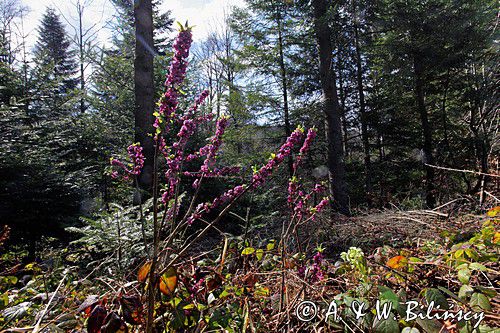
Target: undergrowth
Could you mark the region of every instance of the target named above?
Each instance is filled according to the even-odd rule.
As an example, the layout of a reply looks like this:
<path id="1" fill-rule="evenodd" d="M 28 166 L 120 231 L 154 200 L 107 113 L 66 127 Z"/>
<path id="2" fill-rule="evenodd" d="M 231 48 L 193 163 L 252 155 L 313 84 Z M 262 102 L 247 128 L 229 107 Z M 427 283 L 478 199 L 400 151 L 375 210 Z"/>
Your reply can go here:
<path id="1" fill-rule="evenodd" d="M 422 241 L 419 247 L 407 248 L 378 247 L 367 253 L 358 248 L 351 248 L 342 254 L 340 260 L 329 259 L 328 254 L 319 249 L 314 253 L 292 253 L 282 262 L 276 240 L 269 240 L 255 248 L 237 238 L 226 238 L 216 250 L 187 258 L 165 274 L 157 287 L 162 293 L 155 307 L 156 330 L 167 332 L 205 332 L 214 331 L 237 332 L 312 332 L 322 327 L 324 332 L 467 332 L 492 332 L 498 331 L 498 256 L 500 237 L 498 230 L 500 207 L 489 211 L 480 228 L 466 239 L 461 231 L 445 231 L 434 240 Z M 147 285 L 146 279 L 148 264 L 143 261 L 127 275 L 119 276 L 109 274 L 105 265 L 95 267 L 90 273 L 77 265 L 72 254 L 62 250 L 49 255 L 44 263 L 34 263 L 15 268 L 1 277 L 1 313 L 0 322 L 3 330 L 9 327 L 31 327 L 45 313 L 41 326 L 44 332 L 100 332 L 141 332 L 140 325 L 144 319 L 144 303 L 143 290 Z M 436 319 L 418 319 L 405 321 L 408 301 L 416 301 L 427 309 L 432 301 L 436 306 L 430 312 Z M 304 300 L 313 301 L 318 307 L 318 315 L 309 322 L 302 322 L 299 304 Z M 483 317 L 460 321 L 438 317 L 446 310 L 458 316 L 459 312 L 475 314 L 484 313 Z M 377 300 L 379 308 L 389 301 L 392 315 L 386 320 L 376 320 Z M 357 319 L 351 306 L 364 303 L 363 316 Z M 285 276 L 285 296 L 282 307 L 280 301 L 281 278 Z M 337 318 L 331 313 L 326 317 L 328 309 L 333 310 L 331 302 L 336 302 Z M 120 323 L 122 330 L 105 328 Z M 17 277 L 24 274 L 27 282 Z M 8 255 L 4 254 L 2 259 L 7 261 Z"/>

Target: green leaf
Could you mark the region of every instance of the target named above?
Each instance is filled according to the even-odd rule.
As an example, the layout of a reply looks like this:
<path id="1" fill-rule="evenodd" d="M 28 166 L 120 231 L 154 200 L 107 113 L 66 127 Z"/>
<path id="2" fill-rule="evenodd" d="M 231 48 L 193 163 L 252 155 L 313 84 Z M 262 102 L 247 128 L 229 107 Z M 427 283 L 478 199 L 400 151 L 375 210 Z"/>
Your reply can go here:
<path id="1" fill-rule="evenodd" d="M 425 297 L 428 303 L 432 302 L 433 301 L 437 307 L 438 304 L 439 305 L 441 309 L 449 309 L 449 305 L 448 302 L 446 298 L 438 289 L 434 288 L 430 288 L 425 291 Z"/>
<path id="2" fill-rule="evenodd" d="M 464 250 L 462 249 L 457 250 L 454 254 L 454 257 L 458 259 L 459 258 L 463 256 L 464 252 Z"/>
<path id="3" fill-rule="evenodd" d="M 479 258 L 479 257 L 476 251 L 470 248 L 469 248 L 465 250 L 466 255 L 470 258 L 476 260 L 480 259 Z"/>
<path id="4" fill-rule="evenodd" d="M 241 254 L 244 255 L 250 255 L 254 253 L 255 251 L 256 250 L 252 247 L 248 247 L 244 249 Z"/>
<path id="5" fill-rule="evenodd" d="M 394 309 L 397 309 L 399 306 L 400 299 L 398 295 L 391 290 L 391 289 L 384 286 L 380 286 L 379 288 L 380 294 L 380 300 L 383 301 L 389 301 L 391 302 Z"/>
<path id="6" fill-rule="evenodd" d="M 256 256 L 259 261 L 263 258 L 264 250 L 262 249 L 257 249 L 256 252 Z"/>
<path id="7" fill-rule="evenodd" d="M 388 317 L 390 318 L 380 320 L 376 319 L 374 320 L 373 325 L 374 331 L 378 333 L 400 333 L 398 322 L 392 317 Z"/>
<path id="8" fill-rule="evenodd" d="M 472 270 L 485 271 L 488 269 L 485 266 L 479 263 L 471 263 L 469 266 L 469 268 Z"/>
<path id="9" fill-rule="evenodd" d="M 464 300 L 470 296 L 473 293 L 474 289 L 470 286 L 465 284 L 463 285 L 462 285 L 459 291 L 458 296 L 460 299 Z"/>
<path id="10" fill-rule="evenodd" d="M 269 251 L 273 250 L 275 247 L 275 240 L 272 240 L 267 244 L 266 249 Z"/>
<path id="11" fill-rule="evenodd" d="M 439 290 L 447 295 L 457 301 L 460 301 L 460 299 L 457 295 L 446 288 L 439 286 L 438 288 Z"/>
<path id="12" fill-rule="evenodd" d="M 469 269 L 465 268 L 458 271 L 458 278 L 460 282 L 464 284 L 468 284 L 471 275 L 471 271 Z"/>
<path id="13" fill-rule="evenodd" d="M 427 333 L 438 333 L 442 332 L 441 327 L 442 329 L 442 326 L 440 322 L 436 320 L 423 319 L 417 318 L 416 320 L 419 326 Z"/>
<path id="14" fill-rule="evenodd" d="M 476 311 L 486 310 L 487 311 L 491 311 L 491 307 L 490 303 L 488 299 L 484 294 L 480 293 L 475 293 L 471 295 L 470 306 Z"/>
<path id="15" fill-rule="evenodd" d="M 0 309 L 6 307 L 9 303 L 8 292 L 6 292 L 0 295 Z"/>
<path id="16" fill-rule="evenodd" d="M 494 290 L 493 289 L 481 286 L 476 286 L 475 288 L 480 291 L 488 297 L 491 298 L 495 297 L 497 294 L 498 293 Z"/>

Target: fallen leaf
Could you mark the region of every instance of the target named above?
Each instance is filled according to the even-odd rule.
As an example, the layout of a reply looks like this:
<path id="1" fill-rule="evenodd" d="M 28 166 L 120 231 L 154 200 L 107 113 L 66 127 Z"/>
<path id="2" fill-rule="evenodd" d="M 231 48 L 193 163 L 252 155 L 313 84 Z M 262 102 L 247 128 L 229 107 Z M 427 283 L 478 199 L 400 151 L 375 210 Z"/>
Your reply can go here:
<path id="1" fill-rule="evenodd" d="M 252 273 L 249 273 L 244 277 L 242 281 L 245 286 L 249 288 L 253 288 L 258 280 L 256 275 Z"/>
<path id="2" fill-rule="evenodd" d="M 387 262 L 387 266 L 394 269 L 399 269 L 404 267 L 407 265 L 408 261 L 406 257 L 399 255 L 389 259 Z"/>
<path id="3" fill-rule="evenodd" d="M 147 261 L 138 271 L 138 273 L 137 280 L 140 282 L 144 282 L 146 279 L 149 273 L 151 266 L 151 262 Z"/>
<path id="4" fill-rule="evenodd" d="M 178 279 L 177 272 L 176 274 L 176 269 L 173 267 L 169 267 L 165 273 L 161 276 L 160 281 L 159 288 L 162 293 L 166 295 L 171 295 L 174 291 L 177 285 Z"/>
<path id="5" fill-rule="evenodd" d="M 123 316 L 125 321 L 133 325 L 141 324 L 142 320 L 142 312 L 143 308 L 139 296 L 124 296 L 119 300 L 122 306 L 123 312 Z"/>
<path id="6" fill-rule="evenodd" d="M 88 333 L 99 333 L 101 330 L 101 328 L 104 323 L 106 318 L 107 312 L 105 308 L 99 305 L 95 306 L 90 315 L 87 322 L 87 329 Z"/>

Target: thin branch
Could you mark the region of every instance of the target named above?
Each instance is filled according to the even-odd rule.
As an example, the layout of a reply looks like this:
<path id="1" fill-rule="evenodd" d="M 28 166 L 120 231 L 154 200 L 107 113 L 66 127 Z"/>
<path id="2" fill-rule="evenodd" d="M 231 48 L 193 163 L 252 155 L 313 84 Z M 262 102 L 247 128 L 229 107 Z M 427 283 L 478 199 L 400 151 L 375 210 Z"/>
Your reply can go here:
<path id="1" fill-rule="evenodd" d="M 500 175 L 498 175 L 486 173 L 476 171 L 459 169 L 450 168 L 439 166 L 432 165 L 428 164 L 424 164 L 427 166 L 438 169 L 443 170 L 459 172 L 476 174 L 479 175 L 483 175 L 491 177 L 500 178 Z"/>

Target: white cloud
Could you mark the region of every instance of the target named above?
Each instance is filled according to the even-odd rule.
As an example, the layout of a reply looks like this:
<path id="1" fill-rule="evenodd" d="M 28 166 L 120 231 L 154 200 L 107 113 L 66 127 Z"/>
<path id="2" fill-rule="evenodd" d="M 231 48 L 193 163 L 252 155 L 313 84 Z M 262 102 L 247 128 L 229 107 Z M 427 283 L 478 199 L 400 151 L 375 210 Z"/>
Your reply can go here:
<path id="1" fill-rule="evenodd" d="M 30 11 L 25 19 L 24 28 L 28 36 L 27 41 L 28 46 L 33 47 L 38 37 L 38 33 L 37 29 L 39 26 L 47 7 L 53 7 L 61 16 L 62 21 L 66 27 L 67 32 L 72 39 L 76 33 L 68 22 L 77 27 L 77 19 L 76 8 L 74 4 L 77 0 L 24 0 L 24 2 L 30 9 Z M 110 30 L 103 28 L 105 24 L 111 20 L 115 10 L 110 0 L 93 0 L 91 6 L 84 9 L 84 14 L 83 21 L 84 27 L 89 28 L 95 24 L 95 30 L 99 30 L 98 36 L 100 43 L 105 43 L 111 35 Z"/>
<path id="2" fill-rule="evenodd" d="M 223 23 L 224 13 L 229 14 L 230 7 L 235 6 L 241 7 L 245 5 L 244 0 L 167 0 L 162 4 L 161 9 L 166 10 L 171 10 L 174 19 L 184 24 L 187 20 L 190 26 L 195 26 L 193 30 L 193 37 L 195 41 L 199 41 L 205 38 L 211 30 Z"/>
<path id="3" fill-rule="evenodd" d="M 194 40 L 199 41 L 205 38 L 211 30 L 220 25 L 223 20 L 224 12 L 228 13 L 231 6 L 244 6 L 244 0 L 165 0 L 160 7 L 163 10 L 171 10 L 173 18 L 177 21 L 183 23 L 187 20 L 191 26 L 195 26 L 193 33 Z M 74 25 L 76 22 L 76 10 L 73 4 L 77 0 L 25 0 L 23 1 L 31 10 L 25 19 L 24 26 L 25 33 L 28 33 L 27 43 L 30 48 L 34 46 L 38 36 L 37 28 L 47 7 L 51 6 L 57 10 L 68 20 Z M 84 25 L 89 27 L 96 23 L 96 29 L 101 29 L 99 32 L 99 39 L 102 44 L 106 44 L 109 40 L 113 33 L 109 28 L 103 28 L 106 24 L 112 20 L 115 10 L 111 0 L 93 0 L 92 5 L 85 10 Z M 69 34 L 73 35 L 74 31 L 63 18 Z"/>

